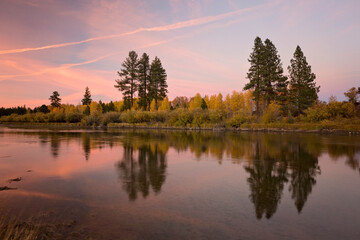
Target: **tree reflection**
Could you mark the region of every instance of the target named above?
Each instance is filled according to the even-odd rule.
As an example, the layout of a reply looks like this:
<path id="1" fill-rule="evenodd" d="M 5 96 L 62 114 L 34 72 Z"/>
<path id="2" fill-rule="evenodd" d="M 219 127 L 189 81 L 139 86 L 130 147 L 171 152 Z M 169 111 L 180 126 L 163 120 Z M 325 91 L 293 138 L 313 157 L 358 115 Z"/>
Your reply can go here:
<path id="1" fill-rule="evenodd" d="M 318 156 L 313 155 L 302 148 L 300 144 L 296 144 L 297 146 L 293 147 L 294 151 L 292 159 L 290 161 L 290 176 L 291 180 L 290 184 L 289 189 L 292 198 L 295 202 L 295 205 L 299 213 L 301 212 L 306 202 L 309 195 L 312 191 L 313 186 L 316 184 L 316 176 L 321 173 L 318 163 Z"/>
<path id="2" fill-rule="evenodd" d="M 253 139 L 255 142 L 254 147 L 249 149 L 249 159 L 252 164 L 245 167 L 245 171 L 250 174 L 248 181 L 251 193 L 249 197 L 255 207 L 256 218 L 261 219 L 264 214 L 266 218 L 270 218 L 275 213 L 280 202 L 285 182 L 289 182 L 289 189 L 292 198 L 299 213 L 301 212 L 313 187 L 316 183 L 316 177 L 320 172 L 320 168 L 318 164 L 318 159 L 319 151 L 312 151 L 312 148 L 308 148 L 307 144 L 308 142 L 301 138 L 286 136 L 274 136 L 262 134 Z"/>
<path id="3" fill-rule="evenodd" d="M 60 136 L 57 134 L 51 134 L 50 142 L 51 152 L 53 157 L 56 158 L 57 158 L 59 154 L 59 150 L 61 141 Z"/>
<path id="4" fill-rule="evenodd" d="M 264 214 L 268 220 L 276 211 L 281 198 L 285 182 L 287 182 L 286 171 L 286 167 L 282 164 L 278 164 L 276 159 L 268 154 L 262 142 L 258 140 L 255 144 L 255 148 L 253 152 L 253 165 L 245 167 L 246 172 L 247 172 L 251 175 L 247 180 L 249 184 L 251 192 L 249 198 L 254 203 L 256 216 L 260 220 Z"/>
<path id="5" fill-rule="evenodd" d="M 136 200 L 140 192 L 145 199 L 150 194 L 150 186 L 154 192 L 159 194 L 166 179 L 166 167 L 167 169 L 166 157 L 167 149 L 156 143 L 143 144 L 136 148 L 136 145 L 131 143 L 124 143 L 124 151 L 122 160 L 116 164 L 119 174 L 121 180 L 130 200 Z M 135 157 L 135 151 L 137 151 L 137 161 Z"/>
<path id="6" fill-rule="evenodd" d="M 90 155 L 91 148 L 91 144 L 90 135 L 88 133 L 84 132 L 81 135 L 82 142 L 82 146 L 84 153 L 85 159 L 88 160 Z"/>

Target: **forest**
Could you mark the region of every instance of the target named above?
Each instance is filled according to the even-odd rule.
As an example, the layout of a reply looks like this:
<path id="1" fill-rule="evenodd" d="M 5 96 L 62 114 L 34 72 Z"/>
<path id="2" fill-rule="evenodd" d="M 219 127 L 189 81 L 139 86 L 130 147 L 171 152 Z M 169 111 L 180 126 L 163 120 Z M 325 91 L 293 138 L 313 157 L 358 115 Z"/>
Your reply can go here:
<path id="1" fill-rule="evenodd" d="M 198 93 L 193 97 L 179 96 L 171 100 L 167 97 L 168 88 L 166 71 L 163 67 L 160 59 L 156 57 L 150 62 L 150 57 L 144 52 L 140 58 L 135 51 L 130 51 L 128 56 L 121 65 L 114 87 L 122 93 L 122 101 L 111 101 L 107 103 L 92 100 L 90 89 L 86 86 L 83 98 L 80 105 L 62 104 L 59 92 L 55 90 L 49 98 L 50 104 L 44 104 L 33 109 L 22 106 L 11 108 L 0 108 L 0 123 L 7 123 L 58 124 L 76 126 L 100 126 L 123 127 L 129 126 L 191 128 L 280 128 L 360 130 L 360 87 L 353 87 L 344 93 L 347 101 L 337 101 L 336 97 L 331 96 L 327 102 L 317 99 L 320 88 L 315 82 L 316 78 L 301 48 L 297 46 L 287 69 L 289 75 L 285 74 L 281 60 L 275 45 L 267 38 L 264 42 L 259 36 L 254 39 L 254 46 L 248 59 L 250 66 L 246 77 L 248 81 L 241 91 L 234 90 L 231 94 L 224 96 L 220 93 L 212 95 L 202 95 Z"/>

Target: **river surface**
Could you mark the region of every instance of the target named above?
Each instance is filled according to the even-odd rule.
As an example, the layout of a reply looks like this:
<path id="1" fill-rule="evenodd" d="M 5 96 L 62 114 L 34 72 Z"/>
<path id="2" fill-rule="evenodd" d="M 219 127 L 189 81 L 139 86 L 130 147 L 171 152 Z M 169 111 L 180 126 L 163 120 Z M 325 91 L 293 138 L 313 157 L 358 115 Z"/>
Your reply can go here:
<path id="1" fill-rule="evenodd" d="M 94 239 L 325 239 L 360 239 L 360 137 L 305 134 L 207 132 L 123 130 L 64 130 L 28 129 L 0 127 L 0 187 L 7 187 L 11 189 L 0 191 L 0 210 L 2 215 L 18 219 L 33 219 L 57 226 L 68 237 L 90 237 Z"/>

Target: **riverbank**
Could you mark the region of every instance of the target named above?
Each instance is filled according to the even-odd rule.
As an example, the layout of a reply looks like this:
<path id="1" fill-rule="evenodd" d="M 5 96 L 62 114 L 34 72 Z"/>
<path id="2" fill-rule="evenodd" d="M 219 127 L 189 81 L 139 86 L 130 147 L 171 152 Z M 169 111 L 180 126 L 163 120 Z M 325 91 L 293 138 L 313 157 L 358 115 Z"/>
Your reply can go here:
<path id="1" fill-rule="evenodd" d="M 0 126 L 11 127 L 34 128 L 42 128 L 58 130 L 75 129 L 93 129 L 97 130 L 102 129 L 142 129 L 165 130 L 197 131 L 222 131 L 245 132 L 270 132 L 293 133 L 310 133 L 325 134 L 348 135 L 360 135 L 360 124 L 346 124 L 340 125 L 330 121 L 327 125 L 312 123 L 272 123 L 266 124 L 258 123 L 244 124 L 238 128 L 234 128 L 216 125 L 215 126 L 193 127 L 170 126 L 165 124 L 140 124 L 118 123 L 110 123 L 106 126 L 86 126 L 79 123 L 15 123 L 0 123 Z"/>

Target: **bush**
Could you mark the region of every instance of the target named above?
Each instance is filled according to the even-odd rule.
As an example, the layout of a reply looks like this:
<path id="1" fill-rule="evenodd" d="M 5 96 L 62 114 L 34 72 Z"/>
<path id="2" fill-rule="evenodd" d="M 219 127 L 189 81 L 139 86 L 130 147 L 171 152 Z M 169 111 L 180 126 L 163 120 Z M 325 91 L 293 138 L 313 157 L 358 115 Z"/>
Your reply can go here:
<path id="1" fill-rule="evenodd" d="M 169 112 L 170 111 L 162 110 L 160 111 L 154 112 L 150 112 L 150 117 L 151 121 L 156 122 L 165 122 L 168 116 Z"/>
<path id="2" fill-rule="evenodd" d="M 188 109 L 180 108 L 176 111 L 178 111 L 178 119 L 176 123 L 176 125 L 184 126 L 188 126 L 186 125 L 192 122 L 192 115 Z"/>
<path id="3" fill-rule="evenodd" d="M 191 111 L 192 117 L 193 118 L 192 123 L 193 124 L 198 127 L 201 127 L 202 124 L 206 122 L 209 118 L 208 113 L 209 112 L 200 108 L 198 108 Z"/>
<path id="4" fill-rule="evenodd" d="M 265 112 L 263 116 L 262 117 L 262 121 L 265 123 L 269 123 L 279 121 L 281 120 L 281 115 L 280 106 L 273 102 L 271 103 L 270 103 Z"/>
<path id="5" fill-rule="evenodd" d="M 81 122 L 84 115 L 82 113 L 78 113 L 74 112 L 72 113 L 67 113 L 66 116 L 66 122 L 71 123 Z"/>
<path id="6" fill-rule="evenodd" d="M 85 123 L 88 126 L 96 126 L 100 125 L 101 119 L 100 114 L 93 114 L 91 115 L 90 115 L 86 118 Z"/>
<path id="7" fill-rule="evenodd" d="M 150 122 L 151 119 L 150 112 L 142 111 L 136 111 L 134 116 L 135 120 L 135 122 L 140 123 L 146 122 Z"/>
<path id="8" fill-rule="evenodd" d="M 102 115 L 102 118 L 101 123 L 106 126 L 107 125 L 109 124 L 107 123 L 116 123 L 120 122 L 120 113 L 112 111 L 113 112 L 108 112 Z"/>
<path id="9" fill-rule="evenodd" d="M 209 118 L 212 123 L 217 123 L 221 122 L 224 118 L 225 114 L 223 111 L 219 110 L 209 110 Z"/>
<path id="10" fill-rule="evenodd" d="M 46 114 L 42 112 L 38 112 L 34 114 L 33 118 L 34 122 L 36 122 L 43 123 L 48 122 L 48 114 Z"/>
<path id="11" fill-rule="evenodd" d="M 128 111 L 121 113 L 120 117 L 120 121 L 124 123 L 135 123 L 135 115 L 134 111 L 128 110 Z"/>

